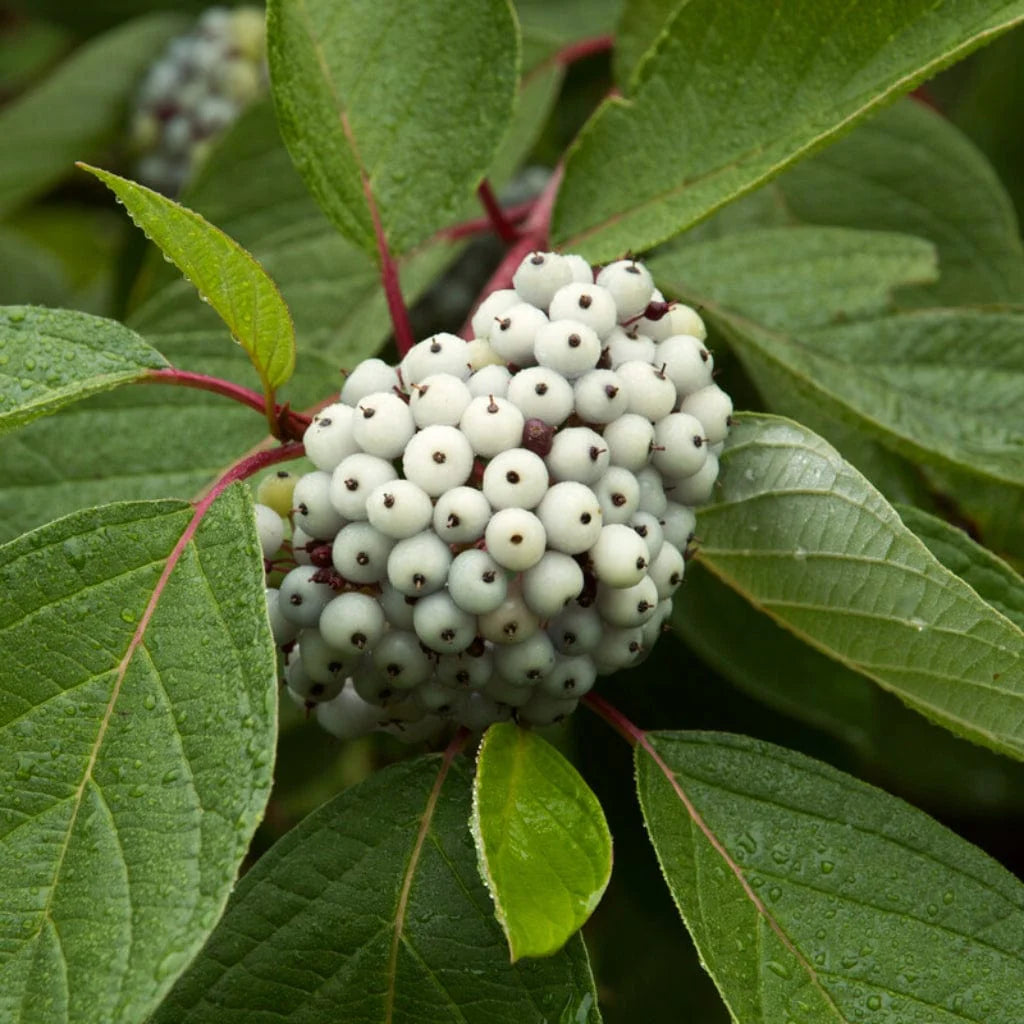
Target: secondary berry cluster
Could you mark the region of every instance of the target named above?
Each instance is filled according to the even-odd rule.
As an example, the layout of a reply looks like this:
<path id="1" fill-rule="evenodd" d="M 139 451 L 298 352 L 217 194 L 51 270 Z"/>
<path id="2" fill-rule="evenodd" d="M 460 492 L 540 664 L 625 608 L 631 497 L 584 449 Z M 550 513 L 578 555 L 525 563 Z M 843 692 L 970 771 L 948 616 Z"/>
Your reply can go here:
<path id="1" fill-rule="evenodd" d="M 131 147 L 139 155 L 135 174 L 139 181 L 167 195 L 176 196 L 197 166 L 202 162 L 213 142 L 267 86 L 264 11 L 255 7 L 211 7 L 202 14 L 191 31 L 171 41 L 163 55 L 152 65 L 139 90 L 131 127 Z"/>
<path id="2" fill-rule="evenodd" d="M 525 257 L 508 289 L 489 294 L 472 317 L 473 340 L 441 332 L 414 346 L 397 367 L 370 358 L 349 374 L 337 402 L 322 409 L 304 435 L 305 452 L 318 469 L 297 479 L 283 473 L 262 481 L 257 512 L 261 541 L 270 566 L 294 566 L 266 593 L 274 639 L 284 650 L 287 688 L 333 733 L 348 737 L 382 726 L 412 739 L 427 735 L 448 719 L 477 729 L 508 715 L 533 724 L 551 723 L 570 713 L 599 676 L 637 664 L 650 651 L 671 611 L 695 524 L 693 508 L 711 497 L 733 406 L 714 382 L 704 323 L 689 306 L 664 301 L 643 264 L 623 259 L 596 272 L 579 256 L 537 251 Z"/>

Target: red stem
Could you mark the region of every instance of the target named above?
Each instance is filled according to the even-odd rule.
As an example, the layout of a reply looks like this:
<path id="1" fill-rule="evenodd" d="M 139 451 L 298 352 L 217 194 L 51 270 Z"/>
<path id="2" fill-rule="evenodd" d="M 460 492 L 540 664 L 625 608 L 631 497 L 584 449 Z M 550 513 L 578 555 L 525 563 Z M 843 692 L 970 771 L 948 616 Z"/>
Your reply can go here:
<path id="1" fill-rule="evenodd" d="M 490 225 L 503 242 L 510 244 L 516 241 L 519 236 L 518 229 L 507 218 L 489 182 L 485 179 L 478 187 L 478 195 L 487 215 Z"/>
<path id="2" fill-rule="evenodd" d="M 569 44 L 557 51 L 548 61 L 567 66 L 584 58 L 611 50 L 614 44 L 614 36 L 609 34 L 587 38 Z"/>
<path id="3" fill-rule="evenodd" d="M 560 164 L 555 170 L 544 189 L 535 202 L 521 229 L 518 241 L 511 247 L 481 292 L 481 296 L 485 297 L 495 290 L 509 288 L 516 269 L 529 252 L 547 248 L 551 214 L 563 174 L 563 168 Z M 461 335 L 465 338 L 471 337 L 471 316 L 462 327 Z"/>
<path id="4" fill-rule="evenodd" d="M 292 411 L 287 405 L 281 406 L 273 404 L 273 393 L 263 395 L 227 380 L 170 367 L 165 369 L 150 371 L 140 379 L 140 383 L 158 383 L 191 388 L 221 395 L 247 406 L 266 416 L 273 436 L 284 441 L 300 439 L 311 421 L 309 416 Z"/>
<path id="5" fill-rule="evenodd" d="M 436 234 L 434 238 L 448 240 L 458 240 L 462 238 L 479 234 L 491 229 L 494 226 L 490 217 L 481 217 L 468 220 L 443 229 Z M 532 211 L 536 200 L 530 200 L 525 202 L 513 205 L 502 209 L 502 215 L 513 227 Z M 514 228 L 516 232 L 518 238 L 518 229 Z"/>
<path id="6" fill-rule="evenodd" d="M 645 733 L 612 704 L 592 690 L 583 697 L 583 702 L 626 740 L 632 747 L 641 742 L 647 749 Z"/>

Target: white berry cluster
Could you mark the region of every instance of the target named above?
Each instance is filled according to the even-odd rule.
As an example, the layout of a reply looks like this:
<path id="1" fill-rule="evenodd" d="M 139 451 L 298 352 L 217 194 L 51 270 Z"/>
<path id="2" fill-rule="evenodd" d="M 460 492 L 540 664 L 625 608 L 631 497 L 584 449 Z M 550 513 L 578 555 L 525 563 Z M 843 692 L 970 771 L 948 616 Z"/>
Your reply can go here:
<path id="1" fill-rule="evenodd" d="M 348 375 L 339 401 L 322 409 L 303 436 L 307 455 L 318 469 L 290 482 L 286 474 L 263 481 L 256 513 L 267 559 L 282 549 L 289 514 L 293 567 L 267 595 L 274 640 L 287 651 L 285 678 L 293 697 L 313 708 L 323 726 L 344 737 L 382 726 L 418 739 L 447 719 L 477 729 L 510 714 L 527 723 L 547 724 L 570 713 L 598 676 L 637 664 L 651 648 L 669 615 L 695 522 L 692 508 L 710 498 L 732 410 L 730 398 L 714 383 L 704 324 L 692 308 L 664 302 L 644 265 L 630 259 L 612 263 L 597 273 L 579 256 L 536 251 L 524 258 L 509 289 L 490 293 L 472 317 L 473 341 L 442 332 L 415 345 L 397 367 L 370 358 Z"/>
<path id="2" fill-rule="evenodd" d="M 203 12 L 192 31 L 171 41 L 163 55 L 152 65 L 139 90 L 131 127 L 131 144 L 138 157 L 135 173 L 139 181 L 167 195 L 176 195 L 197 166 L 204 160 L 211 144 L 267 86 L 264 11 L 255 7 L 212 7 Z"/>

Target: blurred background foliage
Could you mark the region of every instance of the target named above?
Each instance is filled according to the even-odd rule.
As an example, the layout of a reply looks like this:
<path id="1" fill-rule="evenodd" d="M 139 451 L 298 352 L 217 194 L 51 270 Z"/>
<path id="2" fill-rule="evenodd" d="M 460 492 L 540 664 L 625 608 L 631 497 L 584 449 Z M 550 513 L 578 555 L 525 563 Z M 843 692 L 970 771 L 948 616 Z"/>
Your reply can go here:
<path id="1" fill-rule="evenodd" d="M 244 366 L 216 323 L 113 204 L 107 191 L 73 168 L 75 158 L 131 174 L 130 110 L 143 72 L 208 3 L 198 0 L 6 0 L 0 14 L 0 304 L 41 303 L 127 319 L 169 357 L 188 367 L 228 376 L 244 375 Z M 606 683 L 604 694 L 642 727 L 714 729 L 753 735 L 818 757 L 913 802 L 1020 874 L 1024 869 L 1024 768 L 933 727 L 872 683 L 799 642 L 693 563 L 674 618 L 674 629 L 644 665 Z M 278 140 L 269 102 L 254 107 L 222 140 L 182 198 L 255 251 L 281 284 L 296 317 L 303 354 L 289 397 L 299 407 L 323 398 L 338 387 L 338 370 L 388 343 L 388 327 L 373 268 L 335 236 L 305 192 Z M 250 414 L 195 395 L 146 397 L 117 393 L 32 426 L 30 441 L 48 455 L 44 468 L 20 435 L 0 442 L 0 468 L 10 488 L 0 490 L 0 540 L 40 522 L 39 505 L 60 512 L 116 498 L 195 493 L 216 469 L 261 436 Z M 604 804 L 616 845 L 612 885 L 586 930 L 607 1021 L 726 1021 L 727 1015 L 668 899 L 637 811 L 628 748 L 601 722 L 584 711 L 547 735 L 572 756 Z M 611 55 L 599 53 L 563 69 L 545 60 L 566 43 L 615 30 L 618 0 L 519 0 L 524 36 L 524 91 L 518 124 L 495 179 L 505 186 L 523 166 L 537 168 L 506 195 L 519 202 L 537 186 L 613 83 Z M 1016 30 L 930 82 L 914 97 L 946 121 L 950 146 L 974 145 L 994 170 L 990 191 L 996 205 L 1008 194 L 1019 218 L 1024 212 L 1024 30 Z M 275 789 L 250 862 L 321 802 L 410 751 L 386 735 L 342 745 L 284 701 Z M 673 243 L 683 245 L 750 226 L 789 222 L 794 209 L 806 222 L 912 231 L 886 203 L 845 210 L 826 187 L 818 205 L 791 201 L 784 217 L 777 197 L 814 196 L 807 187 L 842 155 L 842 142 Z M 426 247 L 402 266 L 407 295 L 422 298 L 414 311 L 418 333 L 457 328 L 502 250 L 495 238 Z M 1024 552 L 1024 501 L 1002 489 L 976 490 L 975 507 L 967 511 L 947 497 L 957 480 L 922 475 L 886 456 L 876 464 L 902 482 L 882 489 L 975 532 L 1018 564 Z M 133 416 L 173 415 L 181 437 L 177 455 L 146 448 L 123 454 Z M 990 295 L 972 279 L 969 265 L 958 280 L 966 302 L 1018 304 L 1020 283 L 1009 270 Z M 721 377 L 741 408 L 759 408 L 758 392 L 717 338 Z M 872 443 L 852 436 L 843 451 L 879 483 Z M 87 429 L 95 441 L 86 452 L 65 443 L 69 430 Z M 945 156 L 918 137 L 914 157 L 927 165 Z M 854 135 L 854 149 L 872 133 L 871 123 Z M 944 286 L 955 285 L 952 260 Z"/>

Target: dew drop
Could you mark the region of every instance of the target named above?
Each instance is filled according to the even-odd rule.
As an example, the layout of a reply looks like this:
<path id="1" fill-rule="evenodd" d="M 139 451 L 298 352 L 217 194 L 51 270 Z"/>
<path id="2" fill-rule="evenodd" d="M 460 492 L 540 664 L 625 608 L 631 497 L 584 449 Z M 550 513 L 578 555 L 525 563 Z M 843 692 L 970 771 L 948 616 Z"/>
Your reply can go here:
<path id="1" fill-rule="evenodd" d="M 833 862 L 827 861 L 821 861 L 820 868 L 823 874 L 827 874 L 831 873 L 834 869 L 835 866 Z"/>
<path id="2" fill-rule="evenodd" d="M 156 699 L 154 695 L 150 694 L 145 697 L 143 704 L 146 710 L 151 710 L 155 709 L 156 705 Z"/>

